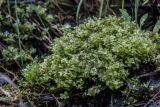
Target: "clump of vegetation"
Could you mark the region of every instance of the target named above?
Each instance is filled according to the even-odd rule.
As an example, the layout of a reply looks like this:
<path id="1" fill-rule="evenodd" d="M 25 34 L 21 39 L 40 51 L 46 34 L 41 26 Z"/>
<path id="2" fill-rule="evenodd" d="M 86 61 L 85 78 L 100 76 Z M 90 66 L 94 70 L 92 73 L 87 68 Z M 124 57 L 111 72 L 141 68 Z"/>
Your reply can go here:
<path id="1" fill-rule="evenodd" d="M 155 66 L 156 64 L 155 58 L 156 54 L 156 45 L 151 37 L 152 33 L 143 31 L 136 27 L 134 23 L 123 20 L 125 19 L 110 16 L 103 19 L 99 19 L 89 20 L 85 23 L 80 25 L 73 30 L 69 29 L 64 29 L 64 36 L 56 39 L 53 44 L 52 49 L 53 54 L 47 58 L 41 63 L 34 63 L 28 66 L 24 71 L 24 81 L 26 87 L 33 87 L 37 89 L 45 86 L 55 93 L 59 93 L 61 96 L 61 98 L 67 98 L 78 93 L 82 96 L 94 96 L 103 90 L 108 88 L 113 91 L 116 91 L 129 82 L 140 72 L 140 69 L 146 69 L 141 65 Z"/>
<path id="2" fill-rule="evenodd" d="M 55 17 L 50 14 L 49 15 L 48 9 L 44 6 L 46 5 L 30 4 L 26 4 L 22 2 L 13 3 L 13 4 L 8 1 L 4 1 L 1 6 L 2 10 L 0 13 L 0 20 L 1 24 L 0 25 L 1 29 L 0 34 L 0 59 L 4 68 L 10 69 L 13 65 L 15 69 L 17 72 L 17 68 L 19 68 L 25 65 L 33 60 L 35 56 L 39 56 L 40 57 L 49 52 L 49 46 L 52 42 L 52 40 L 56 35 L 57 37 L 56 31 L 57 33 L 56 27 L 53 27 L 54 22 L 55 22 L 54 18 Z"/>

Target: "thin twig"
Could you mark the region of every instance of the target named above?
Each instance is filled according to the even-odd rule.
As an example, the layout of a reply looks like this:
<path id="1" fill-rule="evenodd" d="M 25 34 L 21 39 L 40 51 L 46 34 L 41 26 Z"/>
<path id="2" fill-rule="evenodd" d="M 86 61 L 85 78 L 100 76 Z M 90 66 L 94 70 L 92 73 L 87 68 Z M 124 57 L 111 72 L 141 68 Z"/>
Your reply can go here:
<path id="1" fill-rule="evenodd" d="M 158 92 L 144 105 L 144 107 L 146 107 L 157 97 L 160 93 L 160 91 Z"/>

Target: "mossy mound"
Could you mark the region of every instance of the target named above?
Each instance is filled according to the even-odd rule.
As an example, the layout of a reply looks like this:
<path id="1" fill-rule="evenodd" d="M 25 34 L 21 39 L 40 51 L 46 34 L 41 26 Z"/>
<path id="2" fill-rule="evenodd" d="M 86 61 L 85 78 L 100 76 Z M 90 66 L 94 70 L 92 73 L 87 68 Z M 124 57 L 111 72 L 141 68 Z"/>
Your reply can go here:
<path id="1" fill-rule="evenodd" d="M 99 19 L 89 20 L 85 23 L 80 25 L 73 30 L 69 29 L 64 29 L 64 36 L 56 39 L 53 44 L 52 49 L 53 54 L 47 58 L 41 63 L 34 63 L 28 66 L 24 71 L 24 79 L 27 87 L 33 87 L 37 89 L 44 86 L 50 89 L 55 93 L 60 93 L 62 98 L 67 98 L 77 93 L 81 93 L 80 96 L 93 96 L 97 94 L 103 90 L 108 88 L 111 90 L 115 91 L 117 90 L 129 82 L 132 78 L 138 74 L 139 70 L 142 69 L 141 65 L 148 65 L 155 66 L 156 64 L 155 58 L 156 54 L 156 45 L 151 37 L 152 33 L 143 31 L 136 27 L 134 23 L 126 21 L 121 18 L 110 16 L 103 19 Z"/>

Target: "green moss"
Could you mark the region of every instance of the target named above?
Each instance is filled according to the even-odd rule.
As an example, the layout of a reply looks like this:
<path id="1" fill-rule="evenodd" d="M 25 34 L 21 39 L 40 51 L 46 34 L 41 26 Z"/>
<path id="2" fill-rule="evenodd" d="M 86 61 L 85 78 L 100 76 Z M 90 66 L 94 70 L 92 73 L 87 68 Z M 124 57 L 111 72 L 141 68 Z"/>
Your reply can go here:
<path id="1" fill-rule="evenodd" d="M 27 67 L 24 73 L 24 77 L 26 82 L 29 86 L 41 86 L 45 85 L 50 81 L 54 81 L 54 84 L 50 85 L 50 88 L 53 92 L 61 94 L 63 98 L 67 98 L 68 96 L 64 97 L 66 94 L 70 96 L 74 94 L 75 90 L 82 93 L 82 95 L 86 95 L 93 96 L 99 93 L 102 89 L 109 88 L 114 91 L 118 90 L 120 87 L 124 86 L 124 83 L 127 83 L 130 78 L 127 76 L 133 72 L 137 72 L 140 68 L 141 64 L 155 64 L 154 60 L 156 49 L 156 45 L 150 38 L 151 33 L 142 31 L 137 28 L 134 23 L 128 22 L 120 18 L 110 16 L 100 20 L 99 19 L 89 20 L 85 23 L 74 28 L 74 30 L 66 29 L 64 32 L 64 36 L 56 39 L 55 40 L 52 47 L 53 54 L 42 63 L 38 64 L 33 64 Z M 32 78 L 32 75 L 35 75 L 35 78 Z M 48 79 L 40 79 L 45 77 Z"/>
<path id="2" fill-rule="evenodd" d="M 46 8 L 45 4 L 41 5 L 32 4 L 28 4 L 18 3 L 17 8 L 13 7 L 16 5 L 11 5 L 7 4 L 8 1 L 6 0 L 1 6 L 2 9 L 3 7 L 3 11 L 0 11 L 0 23 L 1 21 L 0 28 L 1 26 L 0 35 L 0 43 L 1 41 L 0 48 L 1 46 L 0 54 L 0 58 L 3 66 L 7 69 L 11 70 L 12 66 L 14 66 L 15 71 L 18 71 L 19 67 L 23 67 L 30 62 L 36 57 L 43 57 L 48 51 L 49 53 L 49 47 L 53 38 L 57 35 L 54 34 L 54 28 L 52 28 L 55 23 L 55 21 L 54 16 L 51 15 L 48 8 Z"/>

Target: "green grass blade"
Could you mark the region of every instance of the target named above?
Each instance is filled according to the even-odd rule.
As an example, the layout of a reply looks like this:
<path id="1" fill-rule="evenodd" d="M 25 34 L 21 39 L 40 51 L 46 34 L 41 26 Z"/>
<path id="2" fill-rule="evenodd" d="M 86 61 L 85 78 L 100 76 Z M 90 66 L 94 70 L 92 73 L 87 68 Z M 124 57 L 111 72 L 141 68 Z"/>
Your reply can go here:
<path id="1" fill-rule="evenodd" d="M 83 0 L 79 0 L 81 1 L 79 2 L 76 14 L 76 23 L 79 24 L 79 14 L 81 6 L 82 6 Z"/>
<path id="2" fill-rule="evenodd" d="M 137 24 L 138 20 L 138 10 L 139 4 L 139 0 L 135 0 L 135 21 Z"/>
<path id="3" fill-rule="evenodd" d="M 103 17 L 102 16 L 103 9 L 104 1 L 105 0 L 101 0 L 101 2 L 99 10 L 99 18 Z"/>
<path id="4" fill-rule="evenodd" d="M 156 23 L 153 30 L 154 33 L 158 33 L 160 30 L 160 18 Z"/>

